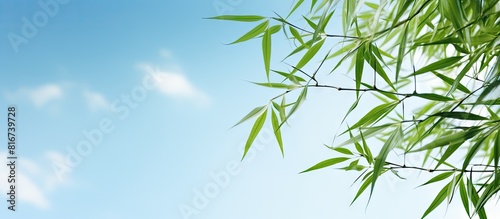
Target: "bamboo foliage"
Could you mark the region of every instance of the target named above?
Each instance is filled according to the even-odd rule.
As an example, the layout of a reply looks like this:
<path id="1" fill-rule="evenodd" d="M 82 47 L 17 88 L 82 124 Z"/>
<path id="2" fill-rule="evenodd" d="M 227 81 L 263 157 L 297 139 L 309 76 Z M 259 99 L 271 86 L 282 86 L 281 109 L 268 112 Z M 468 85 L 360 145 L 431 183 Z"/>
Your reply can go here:
<path id="1" fill-rule="evenodd" d="M 332 158 L 322 161 L 303 171 L 307 172 L 334 166 L 349 164 L 341 169 L 358 172 L 360 185 L 354 201 L 370 187 L 370 198 L 373 193 L 379 178 L 385 174 L 397 174 L 397 169 L 408 169 L 437 174 L 422 186 L 441 182 L 443 187 L 422 215 L 423 219 L 444 202 L 460 199 L 466 212 L 472 217 L 486 218 L 485 203 L 497 201 L 500 188 L 500 96 L 500 5 L 499 0 L 468 1 L 460 0 L 381 0 L 377 2 L 358 0 L 335 0 L 309 1 L 299 0 L 294 2 L 289 12 L 284 17 L 278 14 L 268 17 L 257 15 L 227 15 L 214 17 L 210 19 L 255 23 L 254 27 L 230 44 L 254 40 L 262 41 L 263 66 L 267 81 L 255 84 L 272 89 L 281 89 L 280 94 L 265 105 L 256 108 L 243 118 L 238 124 L 257 117 L 251 130 L 244 152 L 248 151 L 266 120 L 270 120 L 280 149 L 284 156 L 284 148 L 281 127 L 306 101 L 308 88 L 333 89 L 343 92 L 356 92 L 356 99 L 346 113 L 343 122 L 366 96 L 372 95 L 381 101 L 351 126 L 346 126 L 341 135 L 349 134 L 350 139 L 338 145 L 328 146 L 332 151 Z M 295 46 L 284 59 L 297 60 L 287 69 L 273 69 L 272 64 L 278 64 L 278 60 L 272 60 L 272 38 L 278 34 L 284 34 Z M 354 82 L 349 86 L 322 83 L 317 74 L 335 77 L 342 65 L 348 65 Z M 420 152 L 424 158 L 420 166 L 410 166 L 388 160 L 391 151 L 404 156 Z M 432 87 L 432 92 L 419 92 L 417 88 L 425 76 L 442 82 Z M 404 112 L 404 104 L 415 98 L 426 103 L 413 112 Z M 449 158 L 457 154 L 462 156 L 461 163 L 449 163 Z M 413 60 L 415 56 L 421 56 L 425 63 L 417 68 Z M 342 25 L 341 33 L 332 32 L 332 23 L 338 26 L 339 21 Z M 327 69 L 323 63 L 333 63 L 335 67 Z M 380 145 L 371 145 L 373 139 L 380 140 Z M 297 93 L 296 98 L 284 98 L 292 93 Z M 311 73 L 304 69 L 317 69 Z M 339 50 L 335 45 L 342 45 Z"/>

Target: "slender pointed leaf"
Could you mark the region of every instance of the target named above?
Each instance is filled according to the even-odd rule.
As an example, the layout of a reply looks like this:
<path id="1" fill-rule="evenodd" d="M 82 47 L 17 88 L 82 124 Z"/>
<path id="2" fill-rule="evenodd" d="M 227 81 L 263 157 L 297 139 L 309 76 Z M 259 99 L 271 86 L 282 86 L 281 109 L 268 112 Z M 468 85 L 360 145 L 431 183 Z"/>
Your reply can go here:
<path id="1" fill-rule="evenodd" d="M 252 128 L 246 143 L 244 153 L 242 159 L 245 157 L 253 142 L 261 130 L 265 122 L 267 114 L 267 108 L 256 120 L 253 127 Z"/>
<path id="2" fill-rule="evenodd" d="M 343 157 L 337 157 L 339 158 L 334 158 L 328 159 L 318 163 L 307 169 L 299 173 L 301 173 L 310 172 L 311 171 L 324 168 L 327 167 L 343 162 L 347 160 L 349 160 L 349 158 Z"/>

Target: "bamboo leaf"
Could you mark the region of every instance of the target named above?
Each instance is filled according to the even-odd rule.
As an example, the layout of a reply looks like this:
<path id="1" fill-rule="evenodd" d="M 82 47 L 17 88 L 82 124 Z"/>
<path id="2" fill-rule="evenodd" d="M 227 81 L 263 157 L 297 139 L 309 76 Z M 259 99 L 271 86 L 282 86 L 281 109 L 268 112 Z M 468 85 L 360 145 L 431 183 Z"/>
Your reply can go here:
<path id="1" fill-rule="evenodd" d="M 294 7 L 292 9 L 287 16 L 287 18 L 291 16 L 293 13 L 294 12 L 295 12 L 298 7 L 301 6 L 304 1 L 305 0 L 298 0 Z"/>
<path id="2" fill-rule="evenodd" d="M 432 149 L 439 147 L 441 147 L 447 145 L 453 145 L 457 144 L 461 145 L 463 143 L 467 140 L 473 137 L 479 132 L 481 131 L 481 129 L 476 127 L 474 127 L 467 130 L 459 132 L 439 138 L 422 147 L 410 152 L 417 152 Z"/>
<path id="3" fill-rule="evenodd" d="M 265 69 L 267 78 L 269 80 L 270 63 L 271 57 L 271 34 L 270 29 L 267 29 L 264 34 L 262 40 L 262 47 L 263 57 L 265 65 Z"/>
<path id="4" fill-rule="evenodd" d="M 353 130 L 351 129 L 356 129 L 360 127 L 364 127 L 370 125 L 374 123 L 385 115 L 392 111 L 397 105 L 398 101 L 393 103 L 388 103 L 380 105 L 374 108 L 370 111 L 364 116 L 356 123 L 349 129 Z"/>
<path id="5" fill-rule="evenodd" d="M 292 74 L 298 70 L 296 69 L 300 69 L 303 67 L 315 56 L 322 46 L 325 40 L 323 40 L 325 39 L 321 40 L 310 48 L 301 59 L 295 67 L 295 68 L 292 72 Z"/>
<path id="6" fill-rule="evenodd" d="M 332 149 L 340 153 L 347 155 L 354 155 L 349 149 L 340 147 L 336 147 L 338 148 L 334 148 Z"/>
<path id="7" fill-rule="evenodd" d="M 453 172 L 447 172 L 440 174 L 434 177 L 425 183 L 417 187 L 419 187 L 424 186 L 430 184 L 441 181 L 448 178 L 453 175 Z"/>
<path id="8" fill-rule="evenodd" d="M 366 158 L 368 163 L 371 164 L 373 163 L 373 156 L 371 151 L 367 144 L 363 134 L 364 133 L 360 132 L 361 140 L 362 138 L 363 149 L 365 152 L 365 158 Z"/>
<path id="9" fill-rule="evenodd" d="M 337 157 L 339 158 L 334 158 L 328 159 L 318 163 L 311 167 L 299 173 L 311 172 L 309 171 L 311 171 L 324 168 L 327 167 L 343 162 L 347 160 L 349 160 L 349 158 L 341 157 Z"/>
<path id="10" fill-rule="evenodd" d="M 360 98 L 359 97 L 359 91 L 361 84 L 363 72 L 364 62 L 364 55 L 365 51 L 364 50 L 364 46 L 360 46 L 356 54 L 355 74 L 356 90 L 356 97 Z"/>
<path id="11" fill-rule="evenodd" d="M 259 106 L 261 107 L 257 107 L 252 110 L 237 123 L 236 124 L 232 126 L 232 128 L 244 122 L 253 117 L 261 114 L 265 110 L 267 106 Z"/>
<path id="12" fill-rule="evenodd" d="M 442 74 L 438 73 L 434 71 L 433 72 L 433 73 L 446 83 L 450 85 L 453 85 L 455 82 L 455 80 Z M 463 92 L 468 94 L 472 92 L 466 87 L 463 84 L 459 83 L 458 82 L 457 89 Z"/>
<path id="13" fill-rule="evenodd" d="M 441 69 L 451 67 L 463 58 L 463 56 L 453 56 L 455 57 L 450 57 L 439 60 L 428 65 L 422 68 L 421 68 L 409 76 L 424 74 L 422 73 L 424 73 Z"/>
<path id="14" fill-rule="evenodd" d="M 465 184 L 463 180 L 461 180 L 459 184 L 460 198 L 461 196 L 462 203 L 466 211 L 468 216 L 470 217 L 469 201 L 468 194 L 466 190 Z"/>
<path id="15" fill-rule="evenodd" d="M 274 110 L 272 110 L 272 124 L 274 131 L 274 133 L 282 154 L 283 157 L 284 155 L 283 143 L 282 139 L 281 132 L 279 125 L 280 123 L 279 124 L 278 118 Z"/>
<path id="16" fill-rule="evenodd" d="M 464 120 L 488 120 L 488 118 L 471 113 L 465 112 L 458 112 L 452 111 L 454 112 L 441 112 L 431 115 L 433 116 L 440 117 L 457 119 Z"/>
<path id="17" fill-rule="evenodd" d="M 266 31 L 267 28 L 269 24 L 269 20 L 266 21 L 258 25 L 242 36 L 238 39 L 231 43 L 229 44 L 234 44 L 239 43 L 252 39 L 256 37 L 260 34 Z"/>
<path id="18" fill-rule="evenodd" d="M 400 72 L 403 60 L 404 60 L 405 51 L 406 47 L 407 39 L 408 25 L 405 25 L 405 28 L 403 33 L 401 36 L 401 41 L 399 45 L 398 55 L 396 67 L 396 76 L 395 80 L 397 83 L 399 76 Z M 406 1 L 404 2 L 408 2 L 410 1 Z"/>
<path id="19" fill-rule="evenodd" d="M 389 137 L 382 147 L 378 155 L 375 160 L 373 168 L 373 178 L 371 188 L 370 196 L 373 194 L 374 188 L 377 180 L 380 174 L 382 173 L 384 165 L 385 165 L 386 159 L 390 151 L 392 151 L 396 146 L 400 146 L 402 142 L 403 138 L 403 134 L 402 127 L 398 126 L 396 129 Z"/>
<path id="20" fill-rule="evenodd" d="M 428 208 L 425 212 L 422 217 L 422 219 L 424 218 L 436 208 L 444 201 L 447 196 L 449 188 L 450 183 L 447 184 L 447 185 L 442 188 L 442 189 L 437 195 Z"/>
<path id="21" fill-rule="evenodd" d="M 265 122 L 267 114 L 267 108 L 256 120 L 253 127 L 252 128 L 246 143 L 244 153 L 242 159 L 243 160 L 251 146 L 253 142 L 261 130 Z"/>
<path id="22" fill-rule="evenodd" d="M 296 29 L 291 26 L 290 25 L 289 29 L 292 35 L 296 39 L 297 39 L 303 46 L 304 42 L 300 34 Z"/>
<path id="23" fill-rule="evenodd" d="M 266 17 L 254 15 L 222 15 L 220 16 L 210 17 L 206 19 L 228 20 L 230 21 L 247 22 L 253 22 L 262 20 L 266 18 Z"/>
<path id="24" fill-rule="evenodd" d="M 368 176 L 360 187 L 358 191 L 350 205 L 352 205 L 357 199 L 366 189 L 372 183 L 373 179 L 372 171 L 365 176 Z"/>
<path id="25" fill-rule="evenodd" d="M 430 100 L 437 101 L 453 101 L 454 99 L 452 98 L 440 95 L 431 93 L 416 93 L 418 94 L 414 94 L 411 96 L 415 96 Z"/>

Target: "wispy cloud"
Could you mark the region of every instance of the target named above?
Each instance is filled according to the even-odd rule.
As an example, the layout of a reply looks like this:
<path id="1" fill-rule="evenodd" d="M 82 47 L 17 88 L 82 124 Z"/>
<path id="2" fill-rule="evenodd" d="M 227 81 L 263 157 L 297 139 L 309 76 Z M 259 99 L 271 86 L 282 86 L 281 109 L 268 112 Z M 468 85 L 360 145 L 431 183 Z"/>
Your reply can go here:
<path id="1" fill-rule="evenodd" d="M 29 88 L 23 87 L 14 92 L 6 92 L 5 95 L 7 98 L 12 100 L 27 99 L 33 103 L 37 107 L 41 107 L 51 101 L 61 99 L 64 95 L 62 87 L 58 85 L 54 84 L 47 84 L 34 88 Z"/>
<path id="2" fill-rule="evenodd" d="M 91 111 L 96 111 L 103 110 L 107 111 L 111 109 L 113 107 L 112 106 L 106 99 L 102 94 L 93 91 L 85 90 L 82 93 L 83 96 L 87 105 Z"/>
<path id="3" fill-rule="evenodd" d="M 50 202 L 47 196 L 49 192 L 63 185 L 68 185 L 69 180 L 61 181 L 57 180 L 57 179 L 51 168 L 52 159 L 63 159 L 63 155 L 59 154 L 56 152 L 47 152 L 47 154 L 38 161 L 32 159 L 24 158 L 20 159 L 18 166 L 19 170 L 17 174 L 17 184 L 19 196 L 19 201 L 31 204 L 40 209 L 46 209 L 50 208 Z M 6 180 L 0 180 L 0 191 L 3 195 L 7 193 L 6 189 L 9 185 Z M 0 165 L 0 179 L 7 179 L 7 169 L 6 165 Z M 6 158 L 7 156 L 6 152 L 2 152 L 0 155 L 0 163 L 5 163 L 7 162 Z"/>
<path id="4" fill-rule="evenodd" d="M 171 98 L 190 101 L 200 106 L 208 106 L 210 103 L 210 97 L 204 92 L 193 84 L 187 76 L 182 72 L 178 66 L 173 66 L 173 70 L 166 70 L 160 69 L 159 65 L 154 65 L 146 63 L 141 63 L 137 65 L 141 70 L 150 75 L 154 78 L 157 83 L 157 90 L 166 96 Z M 167 50 L 162 49 L 160 52 L 160 56 L 165 59 L 169 59 L 171 62 L 172 53 Z"/>

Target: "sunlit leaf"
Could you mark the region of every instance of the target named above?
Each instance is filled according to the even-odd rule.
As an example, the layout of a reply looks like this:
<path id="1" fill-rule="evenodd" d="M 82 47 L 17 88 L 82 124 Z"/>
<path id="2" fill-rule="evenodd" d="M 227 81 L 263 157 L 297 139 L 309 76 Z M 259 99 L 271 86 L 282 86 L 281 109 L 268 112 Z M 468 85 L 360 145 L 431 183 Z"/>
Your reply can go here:
<path id="1" fill-rule="evenodd" d="M 459 132 L 449 135 L 436 139 L 422 147 L 411 152 L 417 152 L 436 148 L 441 147 L 446 145 L 450 145 L 461 144 L 467 140 L 473 137 L 479 132 L 481 131 L 481 129 L 476 127 L 460 132 Z"/>
<path id="2" fill-rule="evenodd" d="M 267 78 L 269 80 L 270 63 L 271 57 L 271 34 L 270 29 L 267 29 L 264 34 L 262 40 L 262 47 L 263 57 L 265 65 L 265 69 Z"/>
<path id="3" fill-rule="evenodd" d="M 419 69 L 410 76 L 416 75 L 419 75 L 424 73 L 441 69 L 451 67 L 463 58 L 463 56 L 453 56 L 455 57 L 450 57 L 439 60 Z"/>
<path id="4" fill-rule="evenodd" d="M 251 130 L 246 142 L 245 147 L 244 153 L 242 159 L 245 157 L 253 142 L 261 130 L 265 122 L 267 114 L 267 108 L 256 120 Z"/>
<path id="5" fill-rule="evenodd" d="M 272 124 L 274 131 L 274 133 L 282 154 L 284 156 L 283 142 L 282 139 L 280 127 L 279 128 L 280 122 L 279 124 L 278 118 L 274 110 L 272 110 Z"/>
<path id="6" fill-rule="evenodd" d="M 248 120 L 249 119 L 259 115 L 263 112 L 264 112 L 267 106 L 259 106 L 261 107 L 257 107 L 252 110 L 238 122 L 232 127 L 234 127 Z"/>
<path id="7" fill-rule="evenodd" d="M 334 158 L 328 159 L 318 163 L 307 169 L 301 172 L 301 173 L 308 172 L 319 169 L 327 167 L 343 162 L 347 160 L 349 160 L 349 158 L 341 157 L 337 157 L 339 158 Z"/>
<path id="8" fill-rule="evenodd" d="M 303 67 L 313 58 L 320 49 L 322 46 L 325 40 L 323 39 L 311 47 L 304 55 L 295 67 L 295 69 L 291 72 L 293 73 L 297 71 L 296 68 L 297 69 L 301 69 Z"/>
<path id="9" fill-rule="evenodd" d="M 269 20 L 266 21 L 258 25 L 242 36 L 238 39 L 231 43 L 229 44 L 234 44 L 239 43 L 252 39 L 256 37 L 260 34 L 266 31 L 267 28 L 269 24 Z"/>

